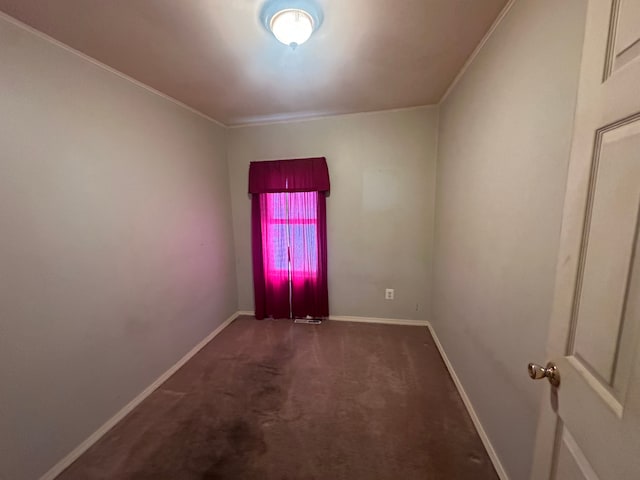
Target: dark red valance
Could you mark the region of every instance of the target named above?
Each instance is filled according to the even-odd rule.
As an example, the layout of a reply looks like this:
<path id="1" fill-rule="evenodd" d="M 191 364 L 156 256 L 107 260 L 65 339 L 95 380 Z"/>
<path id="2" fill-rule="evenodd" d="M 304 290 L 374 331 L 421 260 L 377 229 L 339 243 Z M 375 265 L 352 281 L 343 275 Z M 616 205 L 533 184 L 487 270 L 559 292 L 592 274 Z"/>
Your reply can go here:
<path id="1" fill-rule="evenodd" d="M 306 192 L 311 191 L 326 192 L 330 191 L 330 183 L 328 169 L 325 157 L 251 162 L 249 172 L 249 193 L 253 194 L 287 192 Z"/>

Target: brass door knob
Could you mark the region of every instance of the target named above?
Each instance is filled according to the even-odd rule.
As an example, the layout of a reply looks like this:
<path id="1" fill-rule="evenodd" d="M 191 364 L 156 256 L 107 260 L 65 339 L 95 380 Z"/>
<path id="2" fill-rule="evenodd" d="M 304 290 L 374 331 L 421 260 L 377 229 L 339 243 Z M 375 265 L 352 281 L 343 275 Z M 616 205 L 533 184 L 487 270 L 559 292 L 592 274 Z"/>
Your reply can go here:
<path id="1" fill-rule="evenodd" d="M 552 362 L 548 362 L 546 367 L 533 363 L 528 363 L 528 370 L 530 378 L 536 380 L 544 378 L 547 378 L 552 386 L 558 387 L 560 383 L 560 375 L 558 371 L 557 366 Z"/>

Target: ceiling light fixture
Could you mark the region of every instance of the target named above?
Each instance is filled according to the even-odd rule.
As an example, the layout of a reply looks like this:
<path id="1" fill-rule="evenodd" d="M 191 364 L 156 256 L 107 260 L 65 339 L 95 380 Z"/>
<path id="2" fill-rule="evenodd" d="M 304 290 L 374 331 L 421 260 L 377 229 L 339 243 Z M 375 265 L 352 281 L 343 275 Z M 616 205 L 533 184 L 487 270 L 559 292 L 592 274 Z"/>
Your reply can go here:
<path id="1" fill-rule="evenodd" d="M 322 18 L 320 14 L 320 10 L 312 0 L 271 0 L 264 5 L 261 16 L 264 25 L 275 37 L 279 41 L 284 44 L 290 46 L 294 49 L 308 40 L 312 34 L 320 25 Z"/>
<path id="2" fill-rule="evenodd" d="M 287 9 L 276 13 L 272 18 L 270 22 L 270 28 L 275 37 L 282 43 L 294 47 L 302 44 L 308 40 L 313 31 L 313 19 L 306 11 L 298 9 Z"/>

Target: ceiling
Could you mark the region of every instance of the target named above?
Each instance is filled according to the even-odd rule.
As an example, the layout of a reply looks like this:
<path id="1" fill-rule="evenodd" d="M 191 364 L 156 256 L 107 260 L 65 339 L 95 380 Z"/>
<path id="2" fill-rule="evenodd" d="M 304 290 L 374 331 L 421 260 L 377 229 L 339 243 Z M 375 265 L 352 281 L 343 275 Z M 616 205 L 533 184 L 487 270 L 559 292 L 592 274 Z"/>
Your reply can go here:
<path id="1" fill-rule="evenodd" d="M 262 26 L 259 15 L 265 0 L 0 0 L 0 10 L 103 63 L 227 125 L 335 114 L 382 110 L 438 103 L 444 93 L 504 6 L 507 0 L 316 0 L 323 10 L 324 21 L 308 42 L 294 50 L 281 44 Z"/>

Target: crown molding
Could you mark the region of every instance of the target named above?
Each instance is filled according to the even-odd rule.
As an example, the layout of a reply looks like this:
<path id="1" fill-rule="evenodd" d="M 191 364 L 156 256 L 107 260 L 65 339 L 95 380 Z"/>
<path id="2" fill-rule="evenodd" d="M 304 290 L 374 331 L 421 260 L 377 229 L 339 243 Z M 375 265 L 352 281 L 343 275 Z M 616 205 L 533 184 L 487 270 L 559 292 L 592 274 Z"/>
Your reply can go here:
<path id="1" fill-rule="evenodd" d="M 489 29 L 471 54 L 462 67 L 439 101 L 437 105 L 444 103 L 457 84 L 462 78 L 467 70 L 471 65 L 479 54 L 488 40 L 490 39 L 494 32 L 506 16 L 517 0 L 509 0 L 503 8 Z"/>
<path id="2" fill-rule="evenodd" d="M 77 56 L 90 63 L 135 85 L 153 94 L 171 102 L 223 128 L 227 128 L 228 126 L 217 120 L 156 89 L 129 76 L 62 42 L 44 33 L 5 13 L 0 11 L 0 19 L 4 20 L 36 36 L 41 39 Z"/>

